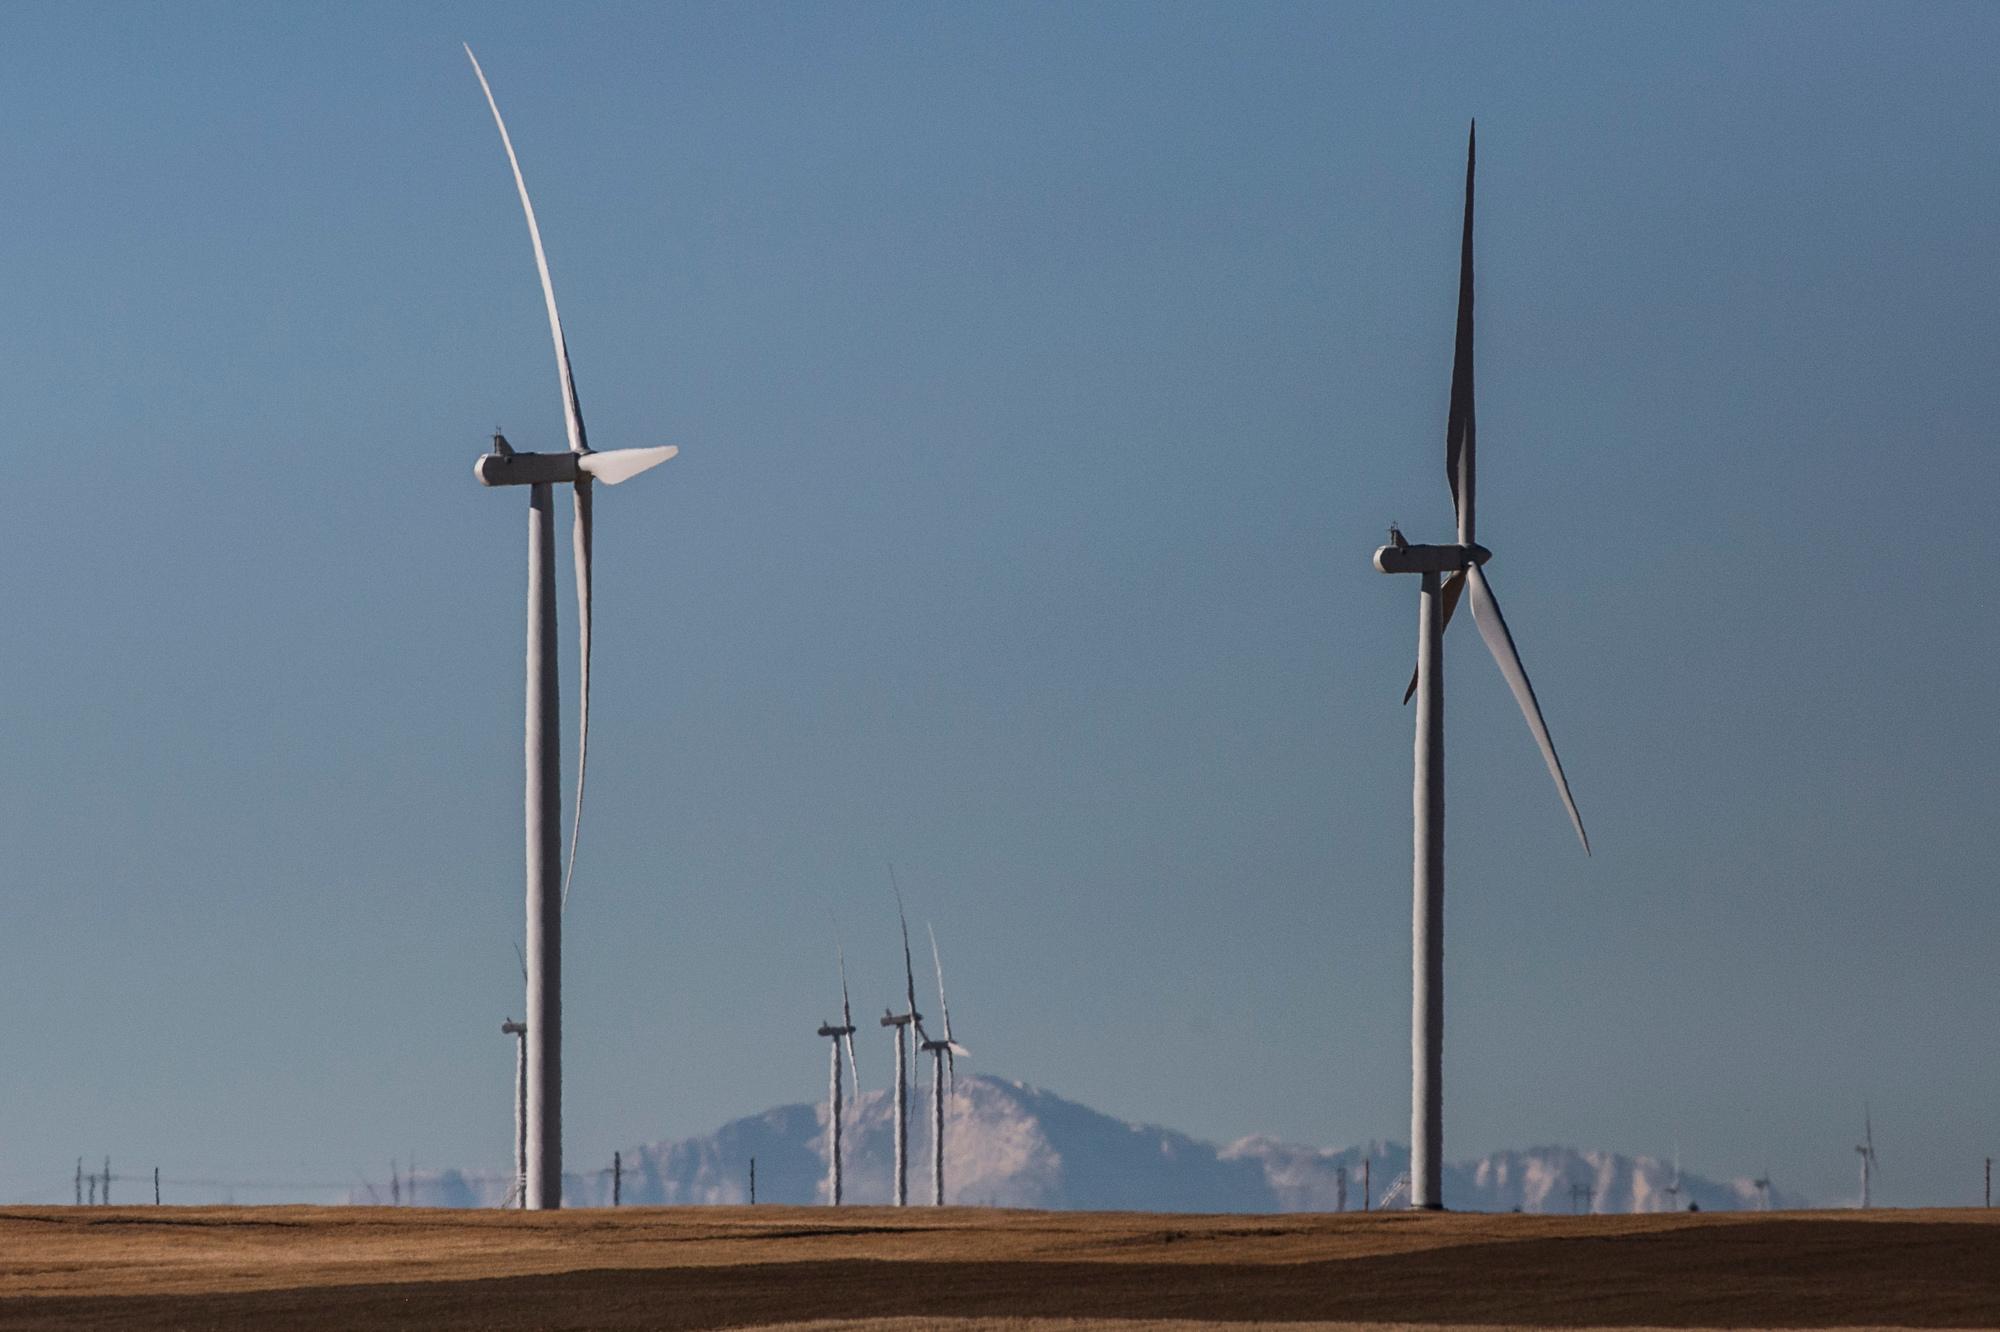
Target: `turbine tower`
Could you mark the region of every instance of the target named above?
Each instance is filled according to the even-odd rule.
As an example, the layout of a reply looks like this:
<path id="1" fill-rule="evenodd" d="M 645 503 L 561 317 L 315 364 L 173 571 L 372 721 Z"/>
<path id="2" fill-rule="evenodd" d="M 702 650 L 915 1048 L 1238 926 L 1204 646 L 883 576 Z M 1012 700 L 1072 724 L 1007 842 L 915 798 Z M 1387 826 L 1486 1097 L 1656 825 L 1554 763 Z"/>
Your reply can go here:
<path id="1" fill-rule="evenodd" d="M 527 1142 L 526 1100 L 528 1083 L 527 1072 L 527 1026 L 509 1018 L 503 1022 L 501 1031 L 515 1038 L 517 1052 L 514 1102 L 514 1174 L 507 1204 L 519 1208 L 526 1208 Z"/>
<path id="2" fill-rule="evenodd" d="M 940 1011 L 945 1031 L 941 1040 L 924 1039 L 919 1048 L 932 1055 L 933 1160 L 932 1164 L 933 1206 L 943 1206 L 945 1199 L 944 1169 L 945 1075 L 949 1068 L 955 1095 L 955 1056 L 970 1057 L 970 1051 L 953 1040 L 935 932 L 927 923 L 940 995 Z"/>
<path id="3" fill-rule="evenodd" d="M 1862 1105 L 1862 1142 L 1854 1150 L 1862 1160 L 1862 1210 L 1868 1210 L 1868 1186 L 1874 1177 L 1876 1162 L 1874 1155 L 1874 1114 L 1870 1114 L 1867 1107 Z"/>
<path id="4" fill-rule="evenodd" d="M 467 45 L 466 49 L 502 138 L 525 215 L 547 309 L 563 402 L 568 450 L 560 453 L 518 453 L 496 432 L 493 452 L 479 458 L 474 473 L 487 486 L 530 486 L 526 717 L 526 797 L 527 1125 L 526 1206 L 532 1209 L 557 1208 L 561 1202 L 561 1063 L 560 941 L 562 908 L 574 870 L 587 756 L 592 624 L 592 480 L 615 485 L 675 456 L 674 446 L 594 452 L 589 448 L 538 225 L 513 146 L 483 70 Z M 574 493 L 573 547 L 579 619 L 579 762 L 568 874 L 562 865 L 560 771 L 552 491 L 555 484 L 570 484 Z"/>
<path id="5" fill-rule="evenodd" d="M 1443 631 L 1462 593 L 1469 591 L 1475 623 L 1525 716 L 1585 850 L 1590 847 L 1534 693 L 1482 567 L 1492 554 L 1475 540 L 1475 422 L 1473 384 L 1473 200 L 1476 126 L 1468 146 L 1456 343 L 1447 428 L 1447 474 L 1456 509 L 1457 541 L 1448 545 L 1413 545 L 1392 525 L 1389 544 L 1375 551 L 1374 566 L 1381 572 L 1421 575 L 1418 663 L 1404 702 L 1417 695 L 1414 788 L 1411 1207 L 1442 1208 L 1443 893 L 1444 869 Z"/>
<path id="6" fill-rule="evenodd" d="M 842 951 L 839 956 L 843 996 L 842 1021 L 839 1026 L 821 1023 L 817 1035 L 830 1039 L 829 1150 L 828 1194 L 831 1205 L 839 1206 L 843 1199 L 842 1153 L 842 1127 L 843 1105 L 841 1075 L 841 1049 L 844 1042 L 856 1089 L 859 1085 L 858 1070 L 854 1063 L 853 1038 L 856 1028 L 852 1020 Z"/>
<path id="7" fill-rule="evenodd" d="M 894 1112 L 894 1204 L 900 1206 L 908 1205 L 908 1125 L 909 1055 L 906 1051 L 906 1031 L 912 1036 L 921 1031 L 921 1016 L 915 1004 L 913 972 L 906 921 L 899 889 L 895 885 L 893 867 L 891 867 L 892 887 L 896 893 L 906 972 L 906 1010 L 900 1014 L 886 1010 L 880 1025 L 893 1029 L 896 1043 L 896 1078 Z"/>

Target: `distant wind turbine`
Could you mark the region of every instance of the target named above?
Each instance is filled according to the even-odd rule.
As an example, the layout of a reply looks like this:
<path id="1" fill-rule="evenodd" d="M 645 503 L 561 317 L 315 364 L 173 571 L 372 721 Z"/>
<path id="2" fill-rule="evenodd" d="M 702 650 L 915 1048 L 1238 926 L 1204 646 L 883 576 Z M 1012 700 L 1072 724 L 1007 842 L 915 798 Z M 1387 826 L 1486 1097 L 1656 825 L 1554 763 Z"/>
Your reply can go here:
<path id="1" fill-rule="evenodd" d="M 894 1029 L 896 1044 L 894 1122 L 894 1201 L 896 1206 L 906 1206 L 908 1202 L 908 1150 L 909 1054 L 906 1050 L 906 1028 L 912 1038 L 921 1030 L 921 1016 L 915 1004 L 913 967 L 908 939 L 907 922 L 893 869 L 891 865 L 892 888 L 896 895 L 906 971 L 906 1010 L 900 1014 L 886 1010 L 880 1025 Z"/>
<path id="2" fill-rule="evenodd" d="M 1417 695 L 1414 789 L 1411 1207 L 1442 1209 L 1442 1130 L 1444 813 L 1443 632 L 1462 592 L 1470 590 L 1473 617 L 1530 727 L 1586 853 L 1590 846 L 1534 693 L 1482 567 L 1492 553 L 1475 541 L 1475 421 L 1473 383 L 1473 197 L 1476 126 L 1468 147 L 1456 345 L 1447 428 L 1447 473 L 1456 508 L 1457 543 L 1449 545 L 1413 545 L 1392 525 L 1389 544 L 1376 550 L 1373 563 L 1380 572 L 1421 574 L 1418 664 L 1405 700 Z"/>
<path id="3" fill-rule="evenodd" d="M 1763 1174 L 1752 1181 L 1753 1187 L 1757 1189 L 1759 1196 L 1759 1211 L 1769 1211 L 1770 1193 L 1772 1183 L 1768 1166 Z"/>
<path id="4" fill-rule="evenodd" d="M 1861 1192 L 1860 1207 L 1865 1210 L 1871 1206 L 1871 1190 L 1872 1174 L 1877 1165 L 1876 1153 L 1872 1143 L 1872 1113 L 1864 1106 L 1864 1143 L 1854 1148 L 1860 1158 Z"/>
<path id="5" fill-rule="evenodd" d="M 528 485 L 530 489 L 526 720 L 526 862 L 528 1133 L 526 1206 L 537 1209 L 561 1206 L 561 911 L 574 870 L 587 756 L 592 628 L 592 481 L 615 485 L 675 456 L 675 446 L 595 452 L 589 448 L 538 224 L 508 132 L 482 69 L 468 46 L 466 50 L 501 135 L 527 222 L 554 343 L 569 449 L 560 453 L 518 453 L 496 432 L 493 451 L 477 460 L 475 475 L 487 486 Z M 579 614 L 579 762 L 568 874 L 562 867 L 558 676 L 556 661 L 552 485 L 571 484 L 574 494 L 573 542 Z"/>
<path id="6" fill-rule="evenodd" d="M 502 1023 L 502 1032 L 514 1037 L 517 1051 L 514 1105 L 514 1165 L 513 1180 L 506 1205 L 522 1208 L 526 1206 L 527 1146 L 528 1141 L 525 1103 L 528 1083 L 526 1046 L 527 1026 L 509 1018 Z"/>
<path id="7" fill-rule="evenodd" d="M 852 1020 L 844 964 L 844 951 L 839 951 L 843 1003 L 841 1025 L 821 1023 L 817 1035 L 830 1039 L 829 1152 L 828 1194 L 831 1205 L 839 1206 L 843 1200 L 842 1143 L 843 1102 L 841 1076 L 841 1055 L 843 1042 L 857 1091 L 859 1087 L 858 1068 L 855 1064 L 853 1038 L 856 1028 Z"/>
<path id="8" fill-rule="evenodd" d="M 938 983 L 943 1031 L 942 1039 L 923 1039 L 920 1049 L 932 1055 L 933 1147 L 933 1206 L 943 1206 L 945 1199 L 944 1166 L 945 1097 L 947 1070 L 955 1094 L 955 1057 L 970 1057 L 970 1051 L 953 1040 L 937 942 L 934 930 L 927 924 Z"/>

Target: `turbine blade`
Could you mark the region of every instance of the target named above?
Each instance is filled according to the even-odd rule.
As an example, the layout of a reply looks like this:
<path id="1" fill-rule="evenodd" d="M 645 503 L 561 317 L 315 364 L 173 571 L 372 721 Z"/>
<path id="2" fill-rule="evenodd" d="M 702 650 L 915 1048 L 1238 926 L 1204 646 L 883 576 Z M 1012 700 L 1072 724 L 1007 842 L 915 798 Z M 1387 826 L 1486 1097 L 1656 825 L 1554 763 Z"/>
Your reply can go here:
<path id="1" fill-rule="evenodd" d="M 855 1058 L 853 1033 L 849 1032 L 844 1038 L 849 1061 L 852 1086 L 849 1093 L 848 1101 L 851 1105 L 858 1094 L 859 1076 Z"/>
<path id="2" fill-rule="evenodd" d="M 1452 574 L 1442 588 L 1443 602 L 1441 630 L 1447 628 L 1458 604 L 1464 588 L 1465 571 L 1461 570 Z M 1402 702 L 1407 706 L 1419 683 L 1418 668 L 1414 668 Z"/>
<path id="3" fill-rule="evenodd" d="M 1458 520 L 1458 539 L 1462 545 L 1473 541 L 1476 424 L 1473 387 L 1474 265 L 1473 234 L 1476 121 L 1469 135 L 1456 340 L 1447 428 L 1447 471 Z"/>
<path id="4" fill-rule="evenodd" d="M 837 952 L 843 995 L 842 1026 L 847 1027 L 853 1026 L 846 973 L 844 963 L 844 948 L 837 946 Z"/>
<path id="5" fill-rule="evenodd" d="M 1536 740 L 1586 854 L 1590 853 L 1589 842 L 1531 683 L 1526 674 L 1497 602 L 1480 568 L 1472 564 L 1467 571 L 1472 614 L 1489 649 L 1507 682 Z"/>
<path id="6" fill-rule="evenodd" d="M 560 901 L 565 909 L 573 879 L 580 833 L 587 763 L 592 645 L 592 486 L 588 477 L 579 477 L 574 486 L 574 505 L 573 542 L 578 610 L 580 657 L 579 686 L 579 756 L 568 862 Z"/>
<path id="7" fill-rule="evenodd" d="M 898 908 L 906 970 L 906 993 L 908 1008 L 918 1032 L 921 1033 L 921 1023 L 914 1020 L 917 1010 L 914 995 L 914 974 L 905 913 L 892 862 L 889 868 Z"/>
<path id="8" fill-rule="evenodd" d="M 573 453 L 588 454 L 589 450 L 570 361 L 539 226 L 511 138 L 482 67 L 467 43 L 464 48 L 487 100 L 507 154 L 528 227 L 548 316 L 559 376 L 569 448 Z M 579 758 L 578 779 L 569 857 L 561 894 L 565 907 L 573 879 L 583 797 L 588 734 L 591 645 L 591 486 L 587 475 L 576 481 L 574 539 L 581 653 Z"/>
<path id="9" fill-rule="evenodd" d="M 578 461 L 579 470 L 605 485 L 617 485 L 676 456 L 678 452 L 677 446 L 596 451 L 584 454 Z"/>
<path id="10" fill-rule="evenodd" d="M 528 226 L 548 314 L 564 403 L 566 430 L 570 451 L 581 454 L 589 451 L 550 274 L 535 213 L 510 136 L 485 75 L 467 43 L 465 49 L 491 109 L 510 163 Z"/>
<path id="11" fill-rule="evenodd" d="M 940 998 L 940 1012 L 944 1030 L 943 1039 L 948 1043 L 952 1040 L 948 1006 L 946 999 L 938 947 L 933 928 L 927 923 L 927 930 L 932 948 Z"/>

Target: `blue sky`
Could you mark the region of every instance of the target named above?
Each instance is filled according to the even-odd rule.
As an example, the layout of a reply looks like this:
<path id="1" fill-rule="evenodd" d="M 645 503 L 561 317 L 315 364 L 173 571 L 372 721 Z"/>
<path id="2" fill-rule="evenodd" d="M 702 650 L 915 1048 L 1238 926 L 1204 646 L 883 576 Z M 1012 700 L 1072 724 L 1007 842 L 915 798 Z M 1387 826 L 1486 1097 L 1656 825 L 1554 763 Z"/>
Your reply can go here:
<path id="1" fill-rule="evenodd" d="M 1 57 L 0 404 L 11 470 L 0 837 L 11 873 L 0 921 L 0 1197 L 60 1200 L 77 1154 L 188 1178 L 341 1183 L 397 1157 L 476 1166 L 505 1160 L 520 907 L 522 504 L 469 471 L 496 424 L 520 447 L 559 447 L 562 419 L 530 254 L 500 146 L 458 42 L 480 52 L 536 195 L 593 444 L 681 446 L 670 467 L 600 498 L 592 794 L 566 934 L 569 1164 L 820 1091 L 838 937 L 865 1013 L 897 988 L 891 857 L 918 921 L 935 920 L 975 1066 L 1211 1138 L 1261 1131 L 1326 1144 L 1408 1135 L 1409 712 L 1396 705 L 1414 647 L 1414 593 L 1367 564 L 1392 519 L 1418 540 L 1449 530 L 1442 457 L 1465 122 L 1479 118 L 1480 536 L 1598 853 L 1583 858 L 1504 686 L 1466 625 L 1449 637 L 1447 1156 L 1550 1141 L 1665 1154 L 1834 1202 L 1851 1195 L 1863 1102 L 1873 1105 L 1888 1202 L 1974 1202 L 1981 1156 L 2000 1153 L 2000 912 L 1990 854 L 2000 617 L 1991 580 L 2000 188 L 1989 74 L 2000 14 L 1972 6 L 1101 6 L 50 7 L 13 15 Z M 888 1043 L 862 1043 L 863 1083 L 888 1077 Z"/>

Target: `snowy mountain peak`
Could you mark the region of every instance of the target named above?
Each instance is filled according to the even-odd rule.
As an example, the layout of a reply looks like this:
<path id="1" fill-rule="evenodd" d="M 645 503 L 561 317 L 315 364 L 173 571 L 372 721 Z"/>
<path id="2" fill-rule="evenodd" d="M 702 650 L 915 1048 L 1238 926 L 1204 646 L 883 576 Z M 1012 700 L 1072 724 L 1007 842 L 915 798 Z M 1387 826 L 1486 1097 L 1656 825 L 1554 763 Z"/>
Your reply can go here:
<path id="1" fill-rule="evenodd" d="M 946 1108 L 946 1199 L 952 1203 L 1031 1208 L 1216 1212 L 1332 1211 L 1345 1208 L 1362 1208 L 1364 1184 L 1377 1202 L 1409 1164 L 1406 1147 L 1387 1141 L 1340 1149 L 1295 1145 L 1257 1134 L 1220 1147 L 1162 1127 L 1124 1122 L 1029 1084 L 976 1074 L 961 1076 Z M 1719 1182 L 1684 1172 L 1674 1194 L 1672 1167 L 1655 1158 L 1545 1146 L 1494 1154 L 1445 1168 L 1444 1198 L 1456 1210 L 1545 1212 L 1654 1212 L 1697 1205 L 1703 1210 L 1740 1210 L 1759 1206 L 1758 1191 L 1748 1177 Z M 823 1103 L 784 1105 L 729 1123 L 710 1135 L 624 1150 L 623 1200 L 634 1205 L 746 1203 L 749 1160 L 756 1157 L 759 1202 L 805 1204 L 826 1202 L 827 1114 Z M 860 1204 L 889 1202 L 893 1155 L 893 1094 L 876 1090 L 857 1097 L 845 1110 L 843 1144 L 846 1200 Z M 500 1206 L 508 1192 L 505 1170 L 473 1174 L 450 1170 L 420 1177 L 411 1187 L 425 1206 Z M 930 1104 L 927 1091 L 911 1100 L 910 1194 L 913 1201 L 930 1199 Z M 612 1200 L 610 1170 L 565 1175 L 565 1205 L 604 1206 Z M 1771 1208 L 1801 1207 L 1801 1199 L 1772 1190 Z"/>

